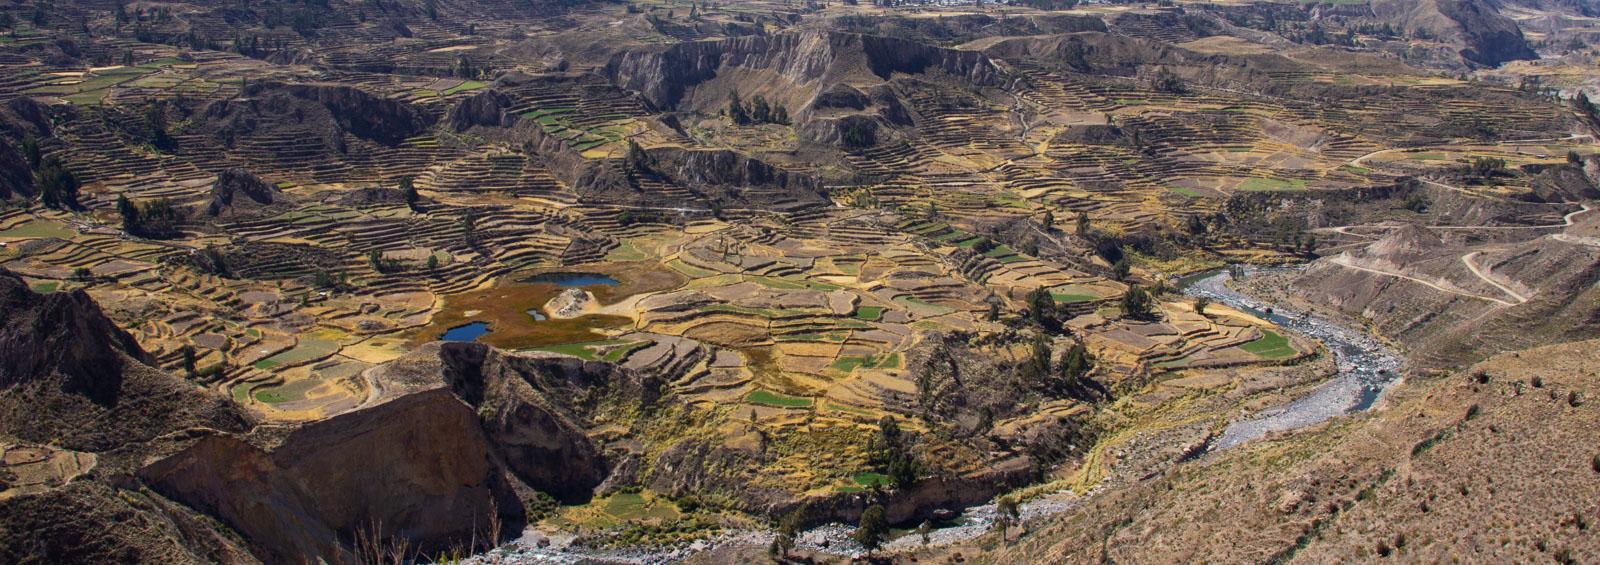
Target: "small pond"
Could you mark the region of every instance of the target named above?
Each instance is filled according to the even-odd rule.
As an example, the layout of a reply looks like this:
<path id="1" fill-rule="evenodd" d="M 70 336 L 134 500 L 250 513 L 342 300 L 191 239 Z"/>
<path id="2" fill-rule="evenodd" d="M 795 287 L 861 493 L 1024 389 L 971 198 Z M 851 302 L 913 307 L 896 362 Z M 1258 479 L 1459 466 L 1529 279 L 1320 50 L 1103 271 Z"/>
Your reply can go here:
<path id="1" fill-rule="evenodd" d="M 488 323 L 479 321 L 480 322 L 472 322 L 451 328 L 444 332 L 442 337 L 443 341 L 472 342 L 490 331 Z"/>
<path id="2" fill-rule="evenodd" d="M 522 280 L 522 282 L 535 283 L 545 283 L 554 284 L 561 287 L 577 287 L 598 285 L 613 286 L 618 285 L 619 281 L 609 276 L 595 273 L 571 272 L 550 272 L 533 275 Z"/>

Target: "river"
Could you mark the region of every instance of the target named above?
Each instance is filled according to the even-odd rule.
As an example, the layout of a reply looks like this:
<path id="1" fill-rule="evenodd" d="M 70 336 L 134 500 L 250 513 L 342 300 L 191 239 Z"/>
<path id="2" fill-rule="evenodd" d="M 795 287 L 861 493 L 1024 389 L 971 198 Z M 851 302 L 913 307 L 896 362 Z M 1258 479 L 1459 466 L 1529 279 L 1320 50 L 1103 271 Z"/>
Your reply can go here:
<path id="1" fill-rule="evenodd" d="M 1211 451 L 1227 449 L 1275 432 L 1307 427 L 1347 413 L 1369 409 L 1396 380 L 1403 358 L 1374 338 L 1323 318 L 1270 305 L 1226 286 L 1233 275 L 1226 268 L 1186 279 L 1180 286 L 1183 293 L 1243 310 L 1322 343 L 1334 356 L 1339 373 L 1299 399 L 1252 414 L 1230 424 L 1212 446 Z M 696 552 L 723 545 L 764 547 L 772 542 L 772 531 L 738 530 L 678 548 L 665 549 L 637 548 L 598 550 L 569 546 L 559 538 L 549 547 L 538 548 L 531 533 L 521 543 L 472 558 L 467 563 L 619 563 L 648 564 L 677 562 Z M 969 540 L 989 531 L 995 515 L 994 503 L 967 508 L 951 523 L 930 532 L 930 545 L 938 546 Z M 860 555 L 861 547 L 849 538 L 855 528 L 842 524 L 827 524 L 803 532 L 797 541 L 800 548 L 847 556 Z M 1023 520 L 1064 513 L 1077 505 L 1079 498 L 1065 492 L 1029 500 L 1019 508 Z M 922 543 L 917 534 L 898 537 L 885 545 L 885 550 L 912 549 Z M 1285 268 L 1243 267 L 1244 276 L 1289 270 Z"/>
<path id="2" fill-rule="evenodd" d="M 1184 294 L 1204 297 L 1250 313 L 1321 342 L 1333 354 L 1338 370 L 1337 375 L 1317 387 L 1308 395 L 1282 405 L 1264 410 L 1229 425 L 1213 445 L 1214 450 L 1225 449 L 1259 438 L 1271 432 L 1290 430 L 1313 425 L 1341 415 L 1370 408 L 1387 388 L 1396 381 L 1403 358 L 1373 337 L 1317 316 L 1270 305 L 1232 289 L 1226 284 L 1233 276 L 1226 268 L 1197 278 L 1182 287 Z M 1264 268 L 1246 267 L 1241 270 L 1247 276 L 1267 272 L 1281 272 L 1292 268 Z"/>

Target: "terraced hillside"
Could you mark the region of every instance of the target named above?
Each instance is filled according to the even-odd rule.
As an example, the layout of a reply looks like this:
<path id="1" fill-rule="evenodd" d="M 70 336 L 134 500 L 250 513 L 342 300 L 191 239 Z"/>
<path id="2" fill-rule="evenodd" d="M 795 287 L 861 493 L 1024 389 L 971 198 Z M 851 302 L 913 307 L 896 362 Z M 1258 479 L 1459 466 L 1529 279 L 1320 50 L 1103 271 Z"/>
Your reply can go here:
<path id="1" fill-rule="evenodd" d="M 0 561 L 104 558 L 135 542 L 124 529 L 80 543 L 80 522 L 19 546 L 38 524 L 8 514 L 118 502 L 156 532 L 137 555 L 177 562 L 445 560 L 514 541 L 555 543 L 553 558 L 684 557 L 691 543 L 762 552 L 772 532 L 858 520 L 874 506 L 898 527 L 937 522 L 1009 494 L 1055 501 L 1124 488 L 1201 457 L 1226 428 L 1348 372 L 1341 355 L 1272 311 L 1183 294 L 1187 279 L 1234 264 L 1310 266 L 1240 281 L 1249 293 L 1379 334 L 1412 356 L 1407 369 L 1464 367 L 1493 353 L 1597 336 L 1591 324 L 1599 115 L 1578 72 L 1596 69 L 1581 16 L 1546 7 L 1389 0 L 1326 5 L 1261 2 L 1136 4 L 587 1 L 104 3 L 0 4 L 0 266 L 15 283 L 2 321 L 58 302 L 115 328 L 51 321 L 62 342 L 126 335 L 114 354 L 69 346 L 27 371 L 0 370 L 0 409 L 26 413 L 32 387 L 61 375 L 118 382 L 95 363 L 114 357 L 164 386 L 238 411 L 226 426 L 171 422 L 161 437 L 89 446 L 0 433 Z M 91 423 L 107 400 L 67 385 L 52 408 Z M 825 527 L 800 555 L 827 560 L 858 551 Z M 23 351 L 44 325 L 0 326 L 0 352 Z M 1037 539 L 1016 550 L 1031 559 L 1068 555 Z"/>

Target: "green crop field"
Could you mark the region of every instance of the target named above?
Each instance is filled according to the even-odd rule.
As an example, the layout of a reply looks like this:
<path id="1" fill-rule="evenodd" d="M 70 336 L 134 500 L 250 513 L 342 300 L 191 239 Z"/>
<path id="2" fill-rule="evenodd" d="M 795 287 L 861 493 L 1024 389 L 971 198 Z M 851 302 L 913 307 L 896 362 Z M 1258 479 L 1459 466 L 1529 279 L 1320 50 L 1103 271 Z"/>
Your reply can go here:
<path id="1" fill-rule="evenodd" d="M 799 408 L 810 407 L 814 401 L 808 398 L 793 397 L 781 395 L 763 390 L 758 390 L 749 394 L 746 400 L 752 403 L 787 408 Z"/>
<path id="2" fill-rule="evenodd" d="M 1299 353 L 1290 346 L 1287 337 L 1270 330 L 1262 330 L 1262 337 L 1240 346 L 1241 349 L 1261 357 L 1269 359 L 1282 359 L 1292 357 Z"/>

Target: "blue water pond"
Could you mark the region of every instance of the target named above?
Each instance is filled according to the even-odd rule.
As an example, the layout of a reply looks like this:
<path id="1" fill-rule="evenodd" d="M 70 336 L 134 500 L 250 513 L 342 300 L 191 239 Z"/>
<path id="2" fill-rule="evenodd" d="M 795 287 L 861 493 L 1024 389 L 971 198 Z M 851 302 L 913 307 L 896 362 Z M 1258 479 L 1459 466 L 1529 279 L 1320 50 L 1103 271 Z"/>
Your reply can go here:
<path id="1" fill-rule="evenodd" d="M 471 342 L 490 331 L 488 322 L 472 322 L 466 324 L 454 327 L 447 330 L 442 337 L 443 341 Z"/>
<path id="2" fill-rule="evenodd" d="M 620 283 L 616 279 L 602 274 L 575 272 L 550 272 L 538 274 L 527 278 L 523 282 L 538 283 L 548 283 L 563 287 L 577 287 L 599 285 L 614 286 Z"/>

